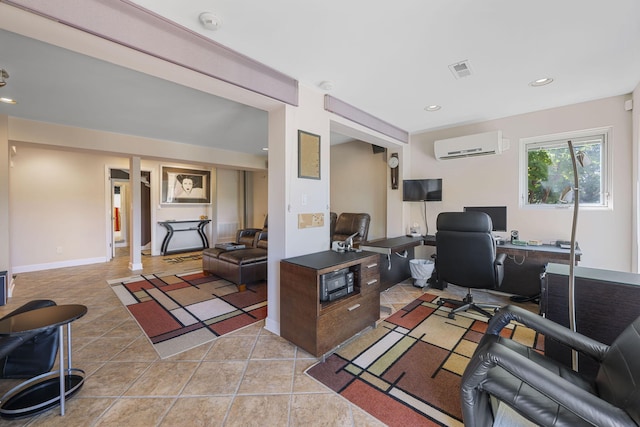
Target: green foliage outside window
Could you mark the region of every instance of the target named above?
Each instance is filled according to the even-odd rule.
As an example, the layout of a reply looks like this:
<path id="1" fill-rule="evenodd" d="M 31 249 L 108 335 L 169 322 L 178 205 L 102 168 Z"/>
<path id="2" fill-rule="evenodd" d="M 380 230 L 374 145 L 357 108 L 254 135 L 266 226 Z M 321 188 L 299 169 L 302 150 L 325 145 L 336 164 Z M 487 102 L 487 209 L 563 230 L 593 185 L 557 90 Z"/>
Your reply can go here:
<path id="1" fill-rule="evenodd" d="M 553 144 L 547 144 L 537 146 L 533 144 L 527 148 L 528 162 L 528 204 L 550 205 L 571 203 L 573 199 L 573 193 L 572 189 L 574 180 L 571 158 L 567 142 Z M 603 205 L 602 174 L 603 140 L 591 138 L 584 142 L 574 142 L 574 149 L 576 153 L 583 152 L 588 160 L 583 167 L 578 163 L 579 197 L 580 204 Z"/>

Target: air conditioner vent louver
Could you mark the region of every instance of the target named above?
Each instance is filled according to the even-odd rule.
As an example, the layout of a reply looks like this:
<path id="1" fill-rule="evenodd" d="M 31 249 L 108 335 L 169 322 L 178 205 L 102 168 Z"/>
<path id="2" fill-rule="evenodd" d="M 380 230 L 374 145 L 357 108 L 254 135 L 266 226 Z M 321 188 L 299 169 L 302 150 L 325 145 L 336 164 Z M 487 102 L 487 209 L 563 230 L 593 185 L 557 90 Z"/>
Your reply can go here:
<path id="1" fill-rule="evenodd" d="M 437 160 L 446 160 L 467 157 L 497 154 L 501 154 L 505 146 L 503 142 L 501 130 L 490 132 L 434 141 L 434 152 Z"/>
<path id="2" fill-rule="evenodd" d="M 448 65 L 455 78 L 457 79 L 469 76 L 472 74 L 470 65 L 468 59 L 454 64 Z"/>

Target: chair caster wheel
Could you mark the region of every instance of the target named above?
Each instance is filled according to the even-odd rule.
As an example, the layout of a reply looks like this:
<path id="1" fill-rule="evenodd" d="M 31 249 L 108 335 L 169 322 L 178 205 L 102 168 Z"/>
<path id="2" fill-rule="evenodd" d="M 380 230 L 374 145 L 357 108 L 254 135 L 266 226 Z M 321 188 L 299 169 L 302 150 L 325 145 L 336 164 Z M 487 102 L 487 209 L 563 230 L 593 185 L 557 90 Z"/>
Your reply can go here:
<path id="1" fill-rule="evenodd" d="M 451 311 L 448 315 L 448 318 L 453 319 L 455 319 L 455 314 L 452 312 Z"/>
<path id="2" fill-rule="evenodd" d="M 444 301 L 440 300 L 439 299 L 437 303 L 439 306 L 443 306 L 445 303 Z"/>

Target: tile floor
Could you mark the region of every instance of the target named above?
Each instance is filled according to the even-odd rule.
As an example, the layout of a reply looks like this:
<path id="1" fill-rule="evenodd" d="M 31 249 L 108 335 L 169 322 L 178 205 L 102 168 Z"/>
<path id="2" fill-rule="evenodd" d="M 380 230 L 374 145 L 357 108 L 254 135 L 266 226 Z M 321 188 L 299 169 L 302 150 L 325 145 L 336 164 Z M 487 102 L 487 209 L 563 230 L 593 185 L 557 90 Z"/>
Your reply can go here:
<path id="1" fill-rule="evenodd" d="M 73 366 L 86 371 L 86 382 L 78 394 L 68 401 L 66 415 L 61 417 L 57 408 L 34 417 L 17 420 L 0 420 L 0 426 L 243 426 L 382 426 L 380 422 L 303 373 L 307 368 L 317 362 L 316 358 L 263 328 L 263 321 L 196 348 L 164 360 L 160 359 L 139 328 L 107 284 L 107 280 L 131 276 L 126 252 L 108 263 L 27 273 L 17 275 L 15 289 L 7 305 L 0 308 L 0 316 L 33 299 L 49 298 L 60 304 L 85 304 L 88 308 L 88 314 L 72 324 L 73 348 Z M 144 256 L 144 273 L 177 273 L 201 269 L 201 261 L 186 261 L 175 264 L 158 257 Z M 381 303 L 395 310 L 412 301 L 423 292 L 406 281 L 381 294 Z M 475 292 L 476 300 L 501 304 L 507 301 L 506 297 L 491 293 Z M 465 290 L 450 286 L 447 291 L 428 290 L 433 293 L 461 296 Z M 4 393 L 17 383 L 13 380 L 0 380 L 0 393 Z"/>

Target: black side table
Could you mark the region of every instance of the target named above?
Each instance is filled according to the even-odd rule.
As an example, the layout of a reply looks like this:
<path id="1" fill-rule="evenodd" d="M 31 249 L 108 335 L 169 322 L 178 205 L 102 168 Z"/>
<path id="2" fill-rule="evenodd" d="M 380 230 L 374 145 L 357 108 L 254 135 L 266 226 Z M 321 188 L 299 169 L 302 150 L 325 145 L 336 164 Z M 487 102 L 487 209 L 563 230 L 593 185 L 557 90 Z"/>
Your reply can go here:
<path id="1" fill-rule="evenodd" d="M 27 332 L 44 331 L 55 327 L 59 327 L 59 371 L 54 371 L 42 374 L 28 380 L 8 391 L 0 400 L 0 417 L 12 419 L 21 418 L 37 414 L 59 405 L 61 415 L 65 414 L 65 399 L 70 397 L 78 391 L 84 382 L 84 371 L 72 368 L 71 345 L 71 322 L 87 314 L 87 306 L 74 304 L 50 306 L 18 314 L 0 322 L 0 335 L 9 336 L 17 336 Z M 64 330 L 66 325 L 67 364 L 65 370 L 65 337 Z"/>

